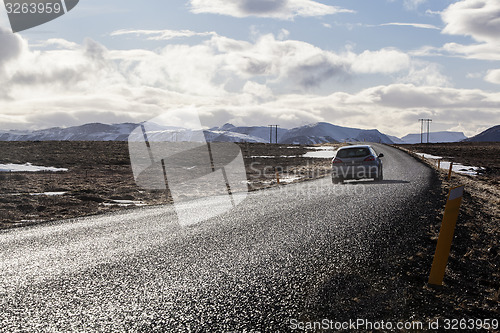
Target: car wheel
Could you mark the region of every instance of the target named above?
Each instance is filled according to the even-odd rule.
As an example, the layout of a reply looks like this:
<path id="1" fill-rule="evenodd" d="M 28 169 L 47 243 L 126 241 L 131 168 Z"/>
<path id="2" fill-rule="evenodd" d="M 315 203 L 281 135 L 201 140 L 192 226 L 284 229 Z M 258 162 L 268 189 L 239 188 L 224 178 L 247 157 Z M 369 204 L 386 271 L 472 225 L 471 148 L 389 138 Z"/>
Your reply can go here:
<path id="1" fill-rule="evenodd" d="M 335 184 L 340 184 L 338 183 L 342 184 L 343 182 L 343 178 L 333 177 L 332 178 L 332 183 Z"/>
<path id="2" fill-rule="evenodd" d="M 378 181 L 382 181 L 383 179 L 383 172 L 382 168 L 380 168 L 377 176 L 376 176 L 374 180 L 378 182 Z"/>

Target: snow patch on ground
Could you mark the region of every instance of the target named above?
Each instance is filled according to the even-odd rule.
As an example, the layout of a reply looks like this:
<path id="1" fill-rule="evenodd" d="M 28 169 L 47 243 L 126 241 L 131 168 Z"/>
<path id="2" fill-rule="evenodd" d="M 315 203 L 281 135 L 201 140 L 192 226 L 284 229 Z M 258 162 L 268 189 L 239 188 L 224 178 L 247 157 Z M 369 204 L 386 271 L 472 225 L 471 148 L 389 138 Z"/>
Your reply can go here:
<path id="1" fill-rule="evenodd" d="M 281 175 L 280 174 L 279 179 L 280 184 L 284 184 L 293 183 L 293 182 L 298 181 L 302 179 L 302 177 L 294 175 L 292 176 L 287 176 Z M 275 183 L 278 181 L 275 179 L 272 179 L 261 182 L 264 184 L 270 184 Z"/>
<path id="2" fill-rule="evenodd" d="M 339 147 L 327 146 L 310 146 L 305 148 L 309 149 L 314 151 L 307 152 L 306 154 L 302 155 L 302 157 L 309 158 L 315 158 L 330 159 L 334 157 L 338 148 Z"/>
<path id="3" fill-rule="evenodd" d="M 42 193 L 30 193 L 31 196 L 61 196 L 66 194 L 68 192 L 46 192 Z"/>
<path id="4" fill-rule="evenodd" d="M 312 149 L 317 151 L 307 152 L 307 153 L 303 155 L 303 157 L 310 158 L 319 158 L 330 159 L 334 157 L 337 149 L 334 147 L 329 147 L 325 146 L 327 147 L 308 147 L 308 149 Z"/>
<path id="5" fill-rule="evenodd" d="M 0 172 L 39 172 L 43 171 L 54 172 L 67 172 L 68 170 L 67 168 L 63 168 L 47 167 L 32 165 L 31 163 L 21 164 L 15 164 L 9 163 L 11 164 L 0 164 Z"/>
<path id="6" fill-rule="evenodd" d="M 327 146 L 321 146 L 317 147 L 306 147 L 309 149 L 318 150 L 335 151 L 336 149 L 335 147 Z"/>
<path id="7" fill-rule="evenodd" d="M 146 206 L 146 204 L 140 201 L 126 200 L 112 200 L 112 202 L 110 203 L 103 203 L 104 206 L 117 206 L 124 207 L 135 206 L 139 207 Z"/>
<path id="8" fill-rule="evenodd" d="M 279 156 L 268 156 L 262 155 L 264 156 L 250 156 L 250 158 L 266 158 L 270 159 L 279 158 L 295 158 L 296 156 L 283 155 Z"/>
<path id="9" fill-rule="evenodd" d="M 337 149 L 336 147 L 326 146 L 322 146 L 318 147 L 310 146 L 311 147 L 306 147 L 307 149 L 314 150 L 302 155 L 293 155 L 271 156 L 251 156 L 251 158 L 274 158 L 278 157 L 283 158 L 293 158 L 297 157 L 312 158 L 319 158 L 330 159 L 334 157 Z M 295 148 L 297 147 L 286 147 L 289 149 Z"/>
<path id="10" fill-rule="evenodd" d="M 477 176 L 484 168 L 480 167 L 470 166 L 466 166 L 459 163 L 453 163 L 452 170 L 453 172 L 472 176 Z M 447 161 L 442 157 L 429 154 L 422 153 L 418 153 L 419 156 L 426 159 L 436 160 L 436 164 L 438 159 L 439 161 L 440 159 L 440 168 L 444 170 L 449 170 L 451 161 Z"/>

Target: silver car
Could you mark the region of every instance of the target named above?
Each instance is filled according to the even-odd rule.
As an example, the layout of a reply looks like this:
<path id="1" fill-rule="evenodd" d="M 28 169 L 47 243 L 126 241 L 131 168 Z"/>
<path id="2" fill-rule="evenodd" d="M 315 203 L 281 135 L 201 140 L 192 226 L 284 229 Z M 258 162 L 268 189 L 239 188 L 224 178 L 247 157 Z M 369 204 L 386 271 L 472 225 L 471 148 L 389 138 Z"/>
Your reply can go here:
<path id="1" fill-rule="evenodd" d="M 381 154 L 378 155 L 372 147 L 368 145 L 352 145 L 339 148 L 337 151 L 336 155 L 332 160 L 332 183 L 341 183 L 345 180 L 350 179 L 367 179 L 372 178 L 376 181 L 383 180 L 383 167 L 381 158 L 385 155 Z"/>

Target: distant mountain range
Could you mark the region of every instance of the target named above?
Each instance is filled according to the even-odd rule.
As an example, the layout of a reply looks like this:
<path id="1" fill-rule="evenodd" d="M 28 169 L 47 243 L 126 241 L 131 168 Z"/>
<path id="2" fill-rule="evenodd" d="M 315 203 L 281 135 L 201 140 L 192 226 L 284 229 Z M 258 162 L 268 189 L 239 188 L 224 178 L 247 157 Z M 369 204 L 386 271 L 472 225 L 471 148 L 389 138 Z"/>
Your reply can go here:
<path id="1" fill-rule="evenodd" d="M 475 142 L 500 142 L 500 125 L 495 125 L 497 126 L 492 127 L 477 135 L 466 140 L 464 141 Z"/>
<path id="2" fill-rule="evenodd" d="M 368 130 L 338 126 L 328 123 L 321 122 L 289 129 L 278 128 L 278 142 L 289 144 L 316 144 L 330 142 L 358 141 L 375 142 L 390 144 L 420 143 L 420 134 L 410 134 L 402 138 L 386 135 L 375 129 Z M 141 124 L 127 123 L 109 125 L 98 123 L 93 123 L 65 128 L 58 127 L 33 131 L 0 131 L 0 141 L 127 141 L 129 137 Z M 212 142 L 218 141 L 227 142 L 256 142 L 265 143 L 270 141 L 270 128 L 266 126 L 236 126 L 229 124 L 200 131 L 195 131 L 183 128 L 164 126 L 152 123 L 147 123 L 147 134 L 149 139 L 153 141 L 165 140 L 170 141 L 189 141 L 193 138 L 203 135 L 207 141 Z M 430 133 L 430 142 L 456 142 L 464 140 L 471 141 L 500 141 L 500 124 L 474 137 L 469 139 L 461 132 L 436 132 Z M 276 134 L 273 128 L 272 141 L 275 142 Z"/>
<path id="3" fill-rule="evenodd" d="M 440 132 L 433 132 L 429 133 L 429 143 L 439 143 L 458 142 L 467 139 L 463 132 L 457 132 L 444 131 Z M 402 142 L 408 144 L 414 144 L 421 143 L 422 138 L 425 144 L 427 141 L 427 134 L 425 134 L 421 138 L 421 133 L 418 134 L 409 134 L 401 138 Z"/>
<path id="4" fill-rule="evenodd" d="M 13 130 L 5 132 L 0 131 L 0 141 L 127 141 L 130 134 L 139 124 L 126 123 L 110 125 L 98 123 L 92 123 L 79 126 L 64 128 L 60 128 L 58 127 L 32 131 L 21 131 Z"/>
<path id="5" fill-rule="evenodd" d="M 377 142 L 390 144 L 394 143 L 388 136 L 375 129 L 371 130 L 367 130 L 337 126 L 329 123 L 320 122 L 318 123 L 312 124 L 299 127 L 288 130 L 279 137 L 279 142 L 293 144 L 316 144 L 330 142 L 358 141 Z"/>
<path id="6" fill-rule="evenodd" d="M 92 123 L 79 126 L 64 128 L 59 127 L 33 131 L 13 131 L 0 132 L 0 141 L 127 141 L 129 137 L 140 124 L 125 123 L 109 125 L 98 123 Z M 375 129 L 367 130 L 337 126 L 327 123 L 320 122 L 291 129 L 278 128 L 278 142 L 292 144 L 314 144 L 330 142 L 358 141 L 377 142 L 392 144 L 393 142 L 389 137 Z M 238 127 L 231 124 L 226 124 L 220 127 L 214 127 L 203 131 L 204 138 L 210 142 L 220 141 L 225 142 L 257 142 L 264 143 L 269 142 L 271 134 L 269 126 Z M 152 141 L 189 141 L 201 135 L 201 131 L 195 131 L 183 128 L 163 126 L 147 122 L 146 127 L 148 139 Z M 276 134 L 273 128 L 271 141 L 275 142 Z M 142 134 L 135 134 L 134 140 L 140 140 Z"/>

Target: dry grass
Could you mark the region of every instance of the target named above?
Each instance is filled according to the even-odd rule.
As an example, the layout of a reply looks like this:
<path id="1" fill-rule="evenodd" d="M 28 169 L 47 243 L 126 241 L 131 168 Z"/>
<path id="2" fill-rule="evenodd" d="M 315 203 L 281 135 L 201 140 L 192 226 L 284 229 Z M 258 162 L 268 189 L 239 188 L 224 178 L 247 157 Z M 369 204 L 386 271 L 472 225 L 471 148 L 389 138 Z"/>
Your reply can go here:
<path id="1" fill-rule="evenodd" d="M 485 174 L 476 177 L 452 173 L 452 177 L 448 181 L 448 171 L 437 169 L 434 161 L 423 159 L 423 162 L 434 168 L 439 176 L 442 186 L 441 197 L 446 198 L 450 188 L 465 184 L 465 191 L 446 272 L 443 289 L 431 289 L 427 288 L 423 291 L 415 290 L 419 300 L 437 304 L 442 308 L 451 310 L 450 317 L 457 316 L 482 319 L 489 318 L 498 318 L 500 313 L 500 193 L 498 165 L 490 162 L 480 163 L 489 159 L 491 155 L 498 156 L 500 149 L 499 144 L 477 144 L 465 143 L 462 148 L 459 144 L 452 144 L 442 145 L 438 148 L 434 145 L 421 145 L 403 146 L 413 152 L 425 153 L 447 157 L 461 163 L 488 168 Z M 438 220 L 428 226 L 427 234 L 432 243 L 421 249 L 422 257 L 433 257 L 435 246 L 439 234 L 440 222 L 444 209 L 444 205 L 438 215 Z M 466 151 L 475 151 L 469 159 L 464 158 Z M 480 157 L 480 151 L 488 151 L 488 155 Z M 422 267 L 420 274 L 427 273 Z M 446 146 L 453 148 L 445 150 Z M 418 261 L 413 264 L 418 265 Z"/>
<path id="2" fill-rule="evenodd" d="M 18 164 L 31 163 L 35 165 L 68 168 L 69 172 L 40 172 L 0 173 L 0 229 L 48 221 L 65 219 L 131 208 L 118 205 L 114 200 L 131 200 L 148 205 L 167 204 L 171 203 L 172 199 L 168 190 L 149 190 L 141 188 L 135 182 L 131 168 L 127 142 L 0 142 L 0 164 L 14 163 Z M 248 189 L 251 191 L 269 187 L 277 186 L 276 169 L 281 180 L 288 179 L 297 182 L 325 176 L 329 171 L 329 160 L 299 157 L 309 151 L 305 146 L 256 144 L 241 143 L 240 147 L 243 153 L 249 182 Z M 31 193 L 67 192 L 59 196 L 31 195 Z"/>

